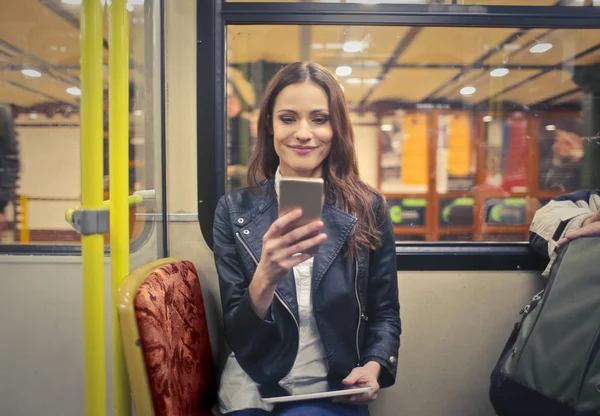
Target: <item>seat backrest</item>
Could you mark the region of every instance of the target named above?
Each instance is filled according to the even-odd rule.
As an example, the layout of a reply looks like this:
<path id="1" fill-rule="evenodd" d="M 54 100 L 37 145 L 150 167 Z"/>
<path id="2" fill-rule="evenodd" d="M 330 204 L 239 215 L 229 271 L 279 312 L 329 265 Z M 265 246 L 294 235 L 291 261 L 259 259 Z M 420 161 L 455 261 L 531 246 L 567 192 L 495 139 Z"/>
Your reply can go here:
<path id="1" fill-rule="evenodd" d="M 120 291 L 122 301 L 119 309 L 128 370 L 137 414 L 170 415 L 211 415 L 211 409 L 216 399 L 217 383 L 202 295 L 195 267 L 191 262 L 172 259 L 165 259 L 143 266 L 132 274 L 123 285 Z M 133 316 L 134 326 L 127 327 L 126 321 L 131 321 Z M 141 280 L 139 274 L 146 274 Z"/>

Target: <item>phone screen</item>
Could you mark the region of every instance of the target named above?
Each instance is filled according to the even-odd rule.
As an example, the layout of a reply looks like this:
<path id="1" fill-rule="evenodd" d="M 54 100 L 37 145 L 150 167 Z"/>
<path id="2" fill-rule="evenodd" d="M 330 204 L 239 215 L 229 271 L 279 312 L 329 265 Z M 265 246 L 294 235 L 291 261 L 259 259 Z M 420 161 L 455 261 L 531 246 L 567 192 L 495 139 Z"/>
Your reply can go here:
<path id="1" fill-rule="evenodd" d="M 311 222 L 320 219 L 323 205 L 323 195 L 324 183 L 322 179 L 318 178 L 281 178 L 279 185 L 279 217 L 297 208 L 301 208 L 303 212 L 302 217 L 292 223 L 284 230 L 284 234 L 294 229 Z M 318 250 L 318 245 L 307 252 L 314 255 Z M 310 238 L 317 234 L 311 234 L 305 238 Z"/>

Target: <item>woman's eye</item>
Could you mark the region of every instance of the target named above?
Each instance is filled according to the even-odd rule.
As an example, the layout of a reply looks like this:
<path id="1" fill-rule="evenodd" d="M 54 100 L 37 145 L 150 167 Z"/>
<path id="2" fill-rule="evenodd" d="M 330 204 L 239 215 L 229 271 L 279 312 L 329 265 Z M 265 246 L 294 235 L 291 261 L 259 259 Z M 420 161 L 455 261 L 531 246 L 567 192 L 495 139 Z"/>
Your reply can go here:
<path id="1" fill-rule="evenodd" d="M 295 120 L 291 117 L 280 117 L 280 119 L 283 123 L 288 124 L 290 124 Z"/>
<path id="2" fill-rule="evenodd" d="M 323 124 L 327 122 L 328 120 L 328 118 L 324 117 L 320 117 L 313 120 L 316 124 Z"/>

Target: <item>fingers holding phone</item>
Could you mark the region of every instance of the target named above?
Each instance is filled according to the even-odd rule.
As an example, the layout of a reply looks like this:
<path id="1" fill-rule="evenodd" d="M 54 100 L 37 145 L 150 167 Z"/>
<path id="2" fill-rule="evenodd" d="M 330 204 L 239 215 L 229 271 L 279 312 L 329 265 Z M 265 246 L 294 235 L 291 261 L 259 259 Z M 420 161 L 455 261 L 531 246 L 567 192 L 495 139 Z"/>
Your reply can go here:
<path id="1" fill-rule="evenodd" d="M 312 257 L 311 249 L 326 240 L 326 235 L 318 232 L 323 228 L 323 224 L 319 219 L 300 226 L 294 226 L 295 222 L 302 217 L 302 209 L 296 209 L 277 219 L 263 237 L 263 243 L 261 259 L 257 268 L 257 273 L 265 279 L 271 285 L 275 284 L 283 277 L 296 265 Z"/>

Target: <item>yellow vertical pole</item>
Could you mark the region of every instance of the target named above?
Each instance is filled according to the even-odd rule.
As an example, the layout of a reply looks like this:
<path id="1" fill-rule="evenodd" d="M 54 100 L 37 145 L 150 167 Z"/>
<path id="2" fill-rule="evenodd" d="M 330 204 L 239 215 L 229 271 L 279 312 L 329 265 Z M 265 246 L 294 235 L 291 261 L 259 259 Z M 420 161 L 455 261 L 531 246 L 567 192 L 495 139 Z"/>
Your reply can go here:
<path id="1" fill-rule="evenodd" d="M 126 7 L 126 0 L 112 0 L 109 7 L 109 139 L 110 211 L 110 237 L 112 276 L 112 331 L 114 416 L 131 415 L 131 402 L 129 385 L 125 365 L 123 348 L 117 314 L 117 297 L 118 289 L 129 272 L 129 206 L 128 202 L 129 190 L 129 16 Z"/>
<path id="2" fill-rule="evenodd" d="M 29 242 L 28 214 L 28 197 L 24 195 L 20 195 L 20 242 L 23 244 L 28 244 Z"/>
<path id="3" fill-rule="evenodd" d="M 103 24 L 101 3 L 97 0 L 84 0 L 81 9 L 81 163 L 82 210 L 97 210 L 102 208 L 103 196 L 103 78 L 102 72 L 103 58 Z M 84 343 L 85 383 L 85 416 L 106 416 L 106 377 L 104 312 L 104 239 L 102 233 L 82 236 Z"/>

